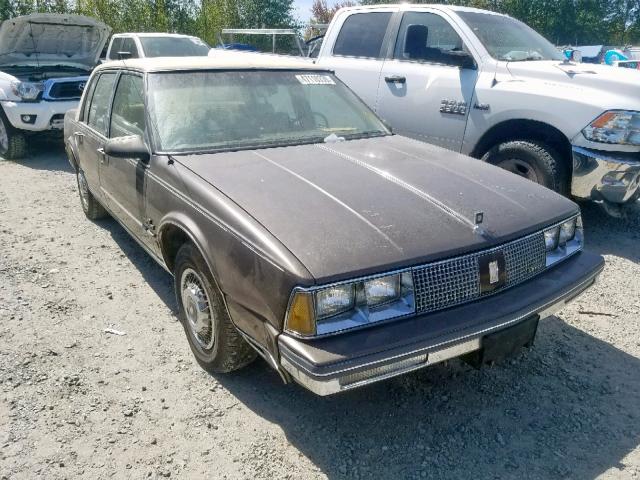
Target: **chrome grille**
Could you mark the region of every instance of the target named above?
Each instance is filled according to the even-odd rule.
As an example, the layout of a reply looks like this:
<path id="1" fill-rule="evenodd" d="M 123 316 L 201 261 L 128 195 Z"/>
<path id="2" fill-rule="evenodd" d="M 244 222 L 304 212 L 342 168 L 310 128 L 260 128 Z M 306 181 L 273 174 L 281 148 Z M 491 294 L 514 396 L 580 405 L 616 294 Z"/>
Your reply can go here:
<path id="1" fill-rule="evenodd" d="M 416 309 L 417 313 L 424 313 L 439 310 L 471 301 L 481 296 L 479 264 L 479 257 L 493 252 L 502 251 L 505 259 L 506 269 L 506 282 L 503 287 L 484 295 L 490 295 L 523 282 L 545 269 L 546 262 L 544 238 L 542 233 L 537 233 L 491 249 L 412 268 L 415 293 Z"/>

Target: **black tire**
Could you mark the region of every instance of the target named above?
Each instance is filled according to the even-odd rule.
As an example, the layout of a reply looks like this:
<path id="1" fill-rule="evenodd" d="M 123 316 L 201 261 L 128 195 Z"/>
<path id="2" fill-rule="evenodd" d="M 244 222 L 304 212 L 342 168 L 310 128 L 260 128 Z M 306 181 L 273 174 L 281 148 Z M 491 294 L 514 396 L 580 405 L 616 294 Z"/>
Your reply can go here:
<path id="1" fill-rule="evenodd" d="M 174 284 L 179 312 L 179 317 L 184 329 L 191 349 L 198 362 L 206 371 L 214 373 L 227 373 L 246 366 L 256 358 L 257 353 L 243 338 L 232 323 L 225 306 L 223 296 L 199 250 L 192 243 L 185 243 L 179 250 L 176 257 L 174 272 Z M 210 316 L 211 320 L 207 328 L 198 329 L 193 322 L 194 312 L 207 312 Z M 184 293 L 185 284 L 192 285 L 193 289 L 186 289 L 191 293 Z M 203 303 L 193 302 L 194 298 L 200 298 Z M 203 292 L 207 297 L 199 297 Z M 189 279 L 197 282 L 190 284 Z M 193 272 L 197 278 L 192 277 Z M 203 288 L 204 292 L 197 290 Z M 190 313 L 188 317 L 187 308 Z"/>
<path id="2" fill-rule="evenodd" d="M 9 122 L 3 112 L 0 115 L 0 156 L 7 160 L 13 160 L 23 158 L 26 154 L 27 147 L 26 143 L 26 139 L 24 135 L 13 127 Z"/>
<path id="3" fill-rule="evenodd" d="M 483 156 L 482 160 L 534 181 L 563 195 L 567 195 L 569 188 L 568 176 L 569 170 L 567 165 L 559 154 L 551 147 L 542 142 L 531 140 L 515 140 L 500 144 L 492 148 Z"/>
<path id="4" fill-rule="evenodd" d="M 93 195 L 89 189 L 84 173 L 80 168 L 76 172 L 77 183 L 81 206 L 86 217 L 91 220 L 96 220 L 104 218 L 108 216 L 108 212 L 106 210 Z"/>

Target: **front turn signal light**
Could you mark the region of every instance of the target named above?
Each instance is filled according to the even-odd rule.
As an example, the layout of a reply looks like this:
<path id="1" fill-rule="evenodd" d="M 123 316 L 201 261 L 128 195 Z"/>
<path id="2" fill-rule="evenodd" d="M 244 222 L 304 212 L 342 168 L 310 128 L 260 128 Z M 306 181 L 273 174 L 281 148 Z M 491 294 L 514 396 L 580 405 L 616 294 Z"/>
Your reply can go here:
<path id="1" fill-rule="evenodd" d="M 305 292 L 296 292 L 291 302 L 287 318 L 286 329 L 297 334 L 305 336 L 311 336 L 316 334 L 316 326 L 313 302 L 313 294 Z"/>

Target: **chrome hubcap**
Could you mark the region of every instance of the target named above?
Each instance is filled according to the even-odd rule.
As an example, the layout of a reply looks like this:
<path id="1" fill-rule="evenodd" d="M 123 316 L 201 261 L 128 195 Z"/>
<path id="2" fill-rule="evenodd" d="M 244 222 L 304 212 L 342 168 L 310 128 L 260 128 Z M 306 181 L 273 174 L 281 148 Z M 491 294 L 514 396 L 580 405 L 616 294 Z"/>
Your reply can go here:
<path id="1" fill-rule="evenodd" d="M 190 329 L 192 336 L 203 350 L 209 350 L 213 347 L 214 341 L 214 335 L 213 331 L 214 323 L 210 302 L 202 280 L 199 274 L 191 268 L 187 268 L 182 274 L 180 282 L 180 292 L 182 304 L 185 312 L 187 327 Z"/>
<path id="2" fill-rule="evenodd" d="M 530 180 L 537 183 L 540 183 L 538 176 L 533 168 L 527 162 L 517 159 L 511 159 L 500 162 L 498 166 L 517 175 L 521 176 Z"/>
<path id="3" fill-rule="evenodd" d="M 88 212 L 89 198 L 89 191 L 87 182 L 83 172 L 79 170 L 78 175 L 78 181 L 79 193 L 83 209 Z"/>
<path id="4" fill-rule="evenodd" d="M 8 149 L 8 134 L 4 122 L 1 118 L 0 121 L 0 152 L 5 153 Z"/>

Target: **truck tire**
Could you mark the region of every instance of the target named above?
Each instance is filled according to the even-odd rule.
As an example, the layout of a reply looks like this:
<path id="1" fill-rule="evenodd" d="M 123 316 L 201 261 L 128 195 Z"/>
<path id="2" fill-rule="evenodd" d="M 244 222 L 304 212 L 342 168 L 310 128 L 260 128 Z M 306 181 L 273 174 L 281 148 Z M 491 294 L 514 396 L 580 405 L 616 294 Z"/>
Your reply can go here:
<path id="1" fill-rule="evenodd" d="M 561 157 L 553 148 L 542 142 L 531 140 L 514 140 L 497 145 L 491 149 L 483 156 L 482 160 L 505 169 L 511 172 L 540 184 L 557 192 L 564 195 L 568 194 L 568 169 Z"/>
<path id="2" fill-rule="evenodd" d="M 3 112 L 0 115 L 0 156 L 7 160 L 13 160 L 23 158 L 26 153 L 26 141 L 25 136 L 14 128 L 9 122 Z"/>
<path id="3" fill-rule="evenodd" d="M 199 364 L 206 370 L 212 373 L 227 373 L 245 366 L 253 361 L 257 355 L 256 351 L 245 341 L 232 323 L 225 306 L 223 296 L 199 250 L 191 243 L 185 243 L 179 250 L 176 257 L 174 272 L 174 284 L 179 312 L 179 317 L 184 329 L 191 349 Z"/>
<path id="4" fill-rule="evenodd" d="M 91 220 L 96 220 L 107 217 L 108 213 L 106 210 L 93 195 L 89 189 L 84 173 L 80 168 L 76 172 L 78 190 L 81 204 L 84 213 L 87 218 Z"/>

